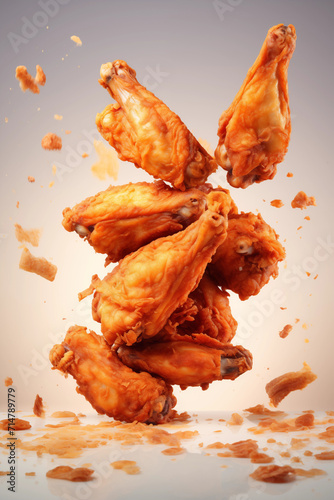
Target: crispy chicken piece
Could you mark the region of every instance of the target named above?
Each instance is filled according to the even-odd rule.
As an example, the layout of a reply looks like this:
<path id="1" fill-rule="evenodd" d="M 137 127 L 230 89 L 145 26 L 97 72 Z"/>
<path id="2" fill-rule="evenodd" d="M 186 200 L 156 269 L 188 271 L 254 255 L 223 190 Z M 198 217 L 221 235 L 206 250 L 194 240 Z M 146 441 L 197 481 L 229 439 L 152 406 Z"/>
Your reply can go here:
<path id="1" fill-rule="evenodd" d="M 210 273 L 219 286 L 233 291 L 238 294 L 241 300 L 247 300 L 250 296 L 258 294 L 261 288 L 269 281 L 270 277 L 276 278 L 278 273 L 278 263 L 285 258 L 285 251 L 279 241 L 276 233 L 263 219 L 260 214 L 244 213 L 234 214 L 229 216 L 227 238 L 217 251 L 208 267 Z"/>
<path id="2" fill-rule="evenodd" d="M 222 344 L 218 349 L 191 342 L 189 336 L 187 341 L 155 342 L 142 342 L 134 346 L 121 346 L 117 352 L 123 363 L 137 371 L 146 371 L 162 378 L 169 384 L 178 384 L 183 389 L 189 386 L 200 386 L 206 390 L 210 383 L 216 380 L 229 379 L 233 380 L 252 367 L 252 357 L 249 351 L 240 346 L 233 346 L 229 344 Z"/>
<path id="3" fill-rule="evenodd" d="M 112 351 L 102 336 L 97 335 L 93 332 L 88 333 L 85 327 L 76 326 L 69 329 L 63 342 L 54 346 L 50 353 L 50 360 L 54 368 L 62 371 L 65 375 L 70 374 L 76 379 L 78 386 L 76 391 L 88 400 L 98 413 L 105 414 L 118 420 L 129 422 L 136 421 L 150 423 L 161 423 L 167 420 L 169 415 L 176 403 L 176 399 L 172 393 L 172 388 L 161 379 L 153 378 L 149 373 L 136 373 L 122 363 L 116 353 Z"/>
<path id="4" fill-rule="evenodd" d="M 237 321 L 233 318 L 229 304 L 228 293 L 224 290 L 222 290 L 212 281 L 206 272 L 200 281 L 198 286 L 188 297 L 185 303 L 183 304 L 174 311 L 161 331 L 158 333 L 159 341 L 167 341 L 179 339 L 184 340 L 183 336 L 192 336 L 192 338 L 199 338 L 201 343 L 211 346 L 219 347 L 219 344 L 211 341 L 210 339 L 214 339 L 221 343 L 229 343 L 236 333 L 237 325 Z"/>
<path id="5" fill-rule="evenodd" d="M 245 188 L 255 182 L 259 183 L 267 179 L 271 179 L 275 176 L 278 163 L 282 162 L 287 151 L 291 129 L 287 75 L 289 62 L 295 49 L 296 35 L 294 26 L 281 24 L 271 28 L 268 33 L 257 59 L 249 70 L 245 79 L 231 106 L 220 116 L 218 132 L 219 140 L 215 155 L 218 164 L 228 171 L 227 179 L 231 186 Z"/>
<path id="6" fill-rule="evenodd" d="M 97 127 L 102 136 L 115 148 L 121 160 L 129 161 L 133 163 L 155 177 L 170 182 L 175 188 L 182 189 L 199 186 L 204 183 L 209 175 L 217 169 L 217 163 L 199 143 L 176 114 L 171 111 L 166 105 L 137 81 L 135 72 L 125 61 L 117 60 L 112 63 L 102 64 L 100 73 L 101 77 L 100 84 L 109 91 L 111 96 L 118 103 L 108 105 L 101 114 L 97 114 L 96 121 Z"/>
<path id="7" fill-rule="evenodd" d="M 118 261 L 130 253 L 137 250 L 142 246 L 160 237 L 171 235 L 183 229 L 198 219 L 204 211 L 218 201 L 222 204 L 226 203 L 226 211 L 237 211 L 228 191 L 220 188 L 213 190 L 212 185 L 206 185 L 201 189 L 190 189 L 183 192 L 173 189 L 162 181 L 157 181 L 153 183 L 142 182 L 118 186 L 111 186 L 106 190 L 88 198 L 76 205 L 73 209 L 67 208 L 63 211 L 63 226 L 68 231 L 75 231 L 92 245 L 96 252 L 108 254 L 106 264 Z"/>
<path id="8" fill-rule="evenodd" d="M 152 337 L 160 331 L 176 308 L 185 302 L 188 296 L 197 286 L 207 266 L 217 248 L 224 240 L 226 236 L 226 218 L 218 213 L 207 209 L 199 219 L 184 230 L 171 236 L 160 238 L 143 247 L 127 256 L 102 281 L 93 276 L 92 285 L 96 290 L 93 301 L 93 318 L 101 322 L 101 329 L 108 343 L 112 345 L 117 338 L 119 343 L 130 345 L 139 340 Z"/>

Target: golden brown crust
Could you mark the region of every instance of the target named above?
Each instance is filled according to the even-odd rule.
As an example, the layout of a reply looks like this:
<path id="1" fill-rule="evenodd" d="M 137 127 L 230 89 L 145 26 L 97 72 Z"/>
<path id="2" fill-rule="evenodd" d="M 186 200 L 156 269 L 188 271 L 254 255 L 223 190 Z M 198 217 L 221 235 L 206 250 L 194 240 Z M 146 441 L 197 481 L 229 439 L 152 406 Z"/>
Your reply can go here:
<path id="1" fill-rule="evenodd" d="M 49 470 L 46 474 L 47 478 L 60 479 L 75 482 L 85 482 L 94 479 L 92 476 L 94 472 L 94 470 L 85 467 L 73 468 L 69 466 L 58 466 L 53 469 Z"/>
<path id="2" fill-rule="evenodd" d="M 54 133 L 47 133 L 43 138 L 41 142 L 42 148 L 46 150 L 61 150 L 62 148 L 62 140 L 59 136 Z"/>
<path id="3" fill-rule="evenodd" d="M 50 281 L 54 281 L 57 271 L 57 266 L 51 263 L 42 257 L 36 257 L 31 254 L 28 248 L 24 247 L 21 256 L 19 264 L 19 268 L 28 272 L 36 274 Z"/>

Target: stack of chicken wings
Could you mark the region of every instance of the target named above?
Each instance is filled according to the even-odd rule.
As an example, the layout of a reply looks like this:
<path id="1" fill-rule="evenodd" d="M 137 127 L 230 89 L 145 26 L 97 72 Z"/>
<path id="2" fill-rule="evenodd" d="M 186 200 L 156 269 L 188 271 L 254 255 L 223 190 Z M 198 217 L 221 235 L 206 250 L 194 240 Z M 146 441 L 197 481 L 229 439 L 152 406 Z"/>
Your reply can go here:
<path id="1" fill-rule="evenodd" d="M 286 152 L 290 133 L 290 120 L 287 87 L 287 69 L 296 40 L 294 27 L 279 25 L 270 29 L 260 53 L 230 108 L 221 115 L 218 132 L 219 140 L 214 159 L 199 143 L 176 114 L 137 81 L 135 71 L 125 62 L 119 60 L 102 65 L 100 83 L 117 103 L 108 105 L 96 118 L 97 129 L 122 158 L 156 177 L 155 181 L 113 186 L 63 211 L 63 226 L 68 231 L 74 231 L 98 252 L 106 255 L 106 265 L 117 264 L 103 279 L 93 275 L 89 288 L 78 296 L 82 300 L 92 293 L 92 316 L 101 326 L 102 336 L 76 325 L 69 329 L 62 344 L 55 345 L 49 354 L 52 365 L 66 375 L 71 374 L 77 381 L 77 391 L 85 397 L 99 413 L 127 422 L 163 423 L 173 417 L 176 400 L 171 386 L 199 386 L 206 390 L 211 382 L 224 379 L 233 380 L 252 368 L 252 354 L 244 348 L 231 343 L 238 327 L 229 307 L 229 291 L 235 292 L 243 301 L 256 294 L 271 278 L 277 276 L 279 262 L 283 260 L 285 253 L 276 233 L 258 214 L 239 212 L 227 189 L 212 186 L 206 179 L 220 166 L 228 170 L 227 179 L 233 187 L 244 187 L 273 177 Z"/>

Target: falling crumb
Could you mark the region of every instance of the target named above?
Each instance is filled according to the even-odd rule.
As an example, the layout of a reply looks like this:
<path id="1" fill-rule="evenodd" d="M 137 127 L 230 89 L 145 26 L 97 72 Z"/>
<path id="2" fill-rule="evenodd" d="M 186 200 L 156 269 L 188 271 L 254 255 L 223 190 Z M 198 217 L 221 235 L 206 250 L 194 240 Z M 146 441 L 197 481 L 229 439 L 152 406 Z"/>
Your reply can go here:
<path id="1" fill-rule="evenodd" d="M 308 327 L 309 326 L 305 323 L 303 323 L 302 326 L 302 328 L 306 330 Z"/>
<path id="2" fill-rule="evenodd" d="M 231 418 L 227 423 L 227 424 L 232 425 L 240 425 L 242 424 L 244 420 L 242 416 L 237 413 L 232 413 Z"/>
<path id="3" fill-rule="evenodd" d="M 62 148 L 62 140 L 60 137 L 53 133 L 47 133 L 43 138 L 41 143 L 42 147 L 46 150 L 61 150 Z"/>
<path id="4" fill-rule="evenodd" d="M 302 226 L 299 226 L 297 229 L 298 232 L 301 228 L 302 230 Z"/>
<path id="5" fill-rule="evenodd" d="M 42 257 L 36 257 L 31 254 L 28 248 L 24 247 L 22 252 L 21 257 L 19 264 L 19 268 L 28 272 L 34 273 L 50 281 L 54 281 L 57 271 L 57 266 L 51 263 Z"/>
<path id="6" fill-rule="evenodd" d="M 54 119 L 57 120 L 62 120 L 63 118 L 63 116 L 62 115 L 54 114 Z"/>
<path id="7" fill-rule="evenodd" d="M 42 231 L 39 229 L 24 230 L 21 225 L 20 225 L 16 223 L 14 224 L 15 228 L 15 234 L 16 238 L 20 243 L 25 242 L 29 242 L 32 246 L 37 247 L 39 244 L 39 242 Z"/>
<path id="8" fill-rule="evenodd" d="M 16 77 L 19 81 L 20 87 L 24 93 L 27 89 L 36 94 L 40 93 L 39 85 L 44 85 L 46 80 L 45 75 L 41 67 L 38 64 L 36 67 L 36 75 L 34 79 L 28 72 L 26 66 L 18 66 L 16 69 Z"/>
<path id="9" fill-rule="evenodd" d="M 57 169 L 56 165 L 53 164 L 52 167 L 52 173 L 55 177 L 57 170 Z"/>
<path id="10" fill-rule="evenodd" d="M 114 178 L 112 179 L 117 180 L 119 167 L 117 154 L 113 149 L 106 147 L 102 141 L 94 140 L 94 145 L 96 152 L 99 156 L 99 160 L 90 168 L 94 176 L 101 180 L 105 180 L 108 176 Z"/>
<path id="11" fill-rule="evenodd" d="M 275 407 L 291 392 L 297 390 L 301 390 L 314 381 L 317 377 L 311 370 L 308 364 L 304 362 L 303 368 L 297 372 L 289 372 L 276 378 L 271 381 L 266 385 L 265 389 L 269 397 L 271 402 Z"/>
<path id="12" fill-rule="evenodd" d="M 72 133 L 71 130 L 65 130 L 65 134 L 68 135 Z"/>
<path id="13" fill-rule="evenodd" d="M 13 385 L 13 381 L 11 377 L 6 377 L 4 382 L 6 387 L 12 386 Z"/>
<path id="14" fill-rule="evenodd" d="M 33 408 L 33 413 L 38 417 L 44 418 L 45 416 L 45 411 L 44 407 L 43 400 L 37 393 L 35 400 Z"/>
<path id="15" fill-rule="evenodd" d="M 20 203 L 21 202 L 17 201 L 16 206 L 16 208 L 19 208 Z"/>
<path id="16" fill-rule="evenodd" d="M 288 172 L 286 176 L 289 178 L 293 177 L 293 173 L 289 172 Z"/>
<path id="17" fill-rule="evenodd" d="M 91 469 L 88 469 L 84 467 L 77 468 L 73 468 L 69 466 L 59 466 L 55 468 L 50 470 L 46 474 L 47 477 L 57 479 L 61 479 L 70 481 L 75 482 L 82 482 L 89 481 L 93 479 L 92 474 L 95 472 Z"/>
<path id="18" fill-rule="evenodd" d="M 286 307 L 280 307 L 281 310 L 286 310 L 288 308 Z"/>
<path id="19" fill-rule="evenodd" d="M 292 330 L 292 328 L 293 328 L 291 324 L 286 324 L 283 329 L 279 332 L 279 336 L 282 338 L 286 338 Z"/>
<path id="20" fill-rule="evenodd" d="M 310 217 L 309 216 L 305 216 L 304 219 L 308 221 L 310 221 Z"/>
<path id="21" fill-rule="evenodd" d="M 88 153 L 83 153 L 82 156 L 82 158 L 87 158 L 89 156 Z"/>
<path id="22" fill-rule="evenodd" d="M 75 42 L 76 44 L 76 46 L 82 46 L 82 42 L 80 38 L 78 36 L 74 35 L 72 37 L 71 35 L 71 40 Z"/>
<path id="23" fill-rule="evenodd" d="M 291 204 L 292 208 L 297 208 L 304 209 L 308 206 L 316 206 L 316 202 L 314 197 L 309 197 L 302 191 L 300 191 L 295 197 L 292 201 Z"/>
<path id="24" fill-rule="evenodd" d="M 5 117 L 5 123 L 8 123 L 8 117 Z"/>
<path id="25" fill-rule="evenodd" d="M 137 466 L 136 461 L 126 460 L 121 460 L 113 462 L 112 461 L 111 465 L 114 469 L 119 470 L 123 470 L 128 474 L 132 475 L 140 473 L 140 469 L 138 465 Z"/>
<path id="26" fill-rule="evenodd" d="M 318 274 L 316 274 L 313 279 L 316 280 L 318 278 Z"/>
<path id="27" fill-rule="evenodd" d="M 0 471 L 0 476 L 3 476 L 11 474 L 10 473 L 10 471 Z"/>
<path id="28" fill-rule="evenodd" d="M 25 476 L 36 476 L 36 473 L 34 472 L 27 472 L 26 471 Z"/>
<path id="29" fill-rule="evenodd" d="M 307 338 L 305 338 L 304 341 L 305 343 L 309 343 L 309 339 Z"/>
<path id="30" fill-rule="evenodd" d="M 311 274 L 311 273 L 306 271 L 306 275 L 309 277 Z"/>
<path id="31" fill-rule="evenodd" d="M 28 176 L 28 181 L 31 183 L 35 182 L 35 178 L 32 176 Z"/>
<path id="32" fill-rule="evenodd" d="M 50 182 L 48 187 L 50 188 L 53 187 L 55 182 L 53 181 Z"/>
<path id="33" fill-rule="evenodd" d="M 284 206 L 284 203 L 279 199 L 275 199 L 270 202 L 271 206 L 278 208 L 280 208 Z"/>
<path id="34" fill-rule="evenodd" d="M 296 318 L 295 321 L 296 324 L 299 323 L 300 319 L 298 318 Z"/>

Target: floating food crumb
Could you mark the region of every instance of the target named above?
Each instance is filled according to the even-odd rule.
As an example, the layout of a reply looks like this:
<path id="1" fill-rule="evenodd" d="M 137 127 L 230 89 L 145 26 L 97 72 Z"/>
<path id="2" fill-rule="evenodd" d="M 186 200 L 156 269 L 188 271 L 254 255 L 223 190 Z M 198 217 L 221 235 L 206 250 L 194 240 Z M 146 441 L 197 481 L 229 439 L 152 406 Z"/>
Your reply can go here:
<path id="1" fill-rule="evenodd" d="M 119 470 L 124 470 L 127 474 L 132 475 L 134 475 L 140 473 L 140 468 L 137 464 L 136 461 L 126 460 L 121 460 L 113 462 L 112 461 L 111 465 L 114 469 Z"/>
<path id="2" fill-rule="evenodd" d="M 116 152 L 112 149 L 105 146 L 102 141 L 94 140 L 94 145 L 96 152 L 99 156 L 99 160 L 90 168 L 94 176 L 101 180 L 105 180 L 107 177 L 111 177 L 115 180 L 117 180 L 119 167 L 118 158 Z"/>
<path id="3" fill-rule="evenodd" d="M 25 476 L 36 476 L 36 472 L 27 472 L 26 471 Z"/>
<path id="4" fill-rule="evenodd" d="M 82 158 L 87 158 L 89 156 L 88 153 L 86 153 L 86 152 L 82 154 Z"/>
<path id="5" fill-rule="evenodd" d="M 45 416 L 45 411 L 43 401 L 43 400 L 37 393 L 35 400 L 33 408 L 33 413 L 38 417 L 44 418 Z"/>
<path id="6" fill-rule="evenodd" d="M 291 204 L 292 208 L 297 208 L 304 209 L 308 206 L 316 206 L 316 202 L 314 197 L 309 197 L 302 191 L 300 191 L 295 197 L 292 201 Z"/>
<path id="7" fill-rule="evenodd" d="M 54 181 L 51 181 L 49 184 L 49 188 L 53 187 L 54 185 Z"/>
<path id="8" fill-rule="evenodd" d="M 28 181 L 31 183 L 35 182 L 35 178 L 32 176 L 28 176 Z"/>
<path id="9" fill-rule="evenodd" d="M 21 256 L 19 264 L 19 268 L 28 272 L 34 273 L 50 281 L 54 281 L 57 271 L 57 266 L 51 263 L 42 257 L 36 257 L 31 254 L 28 248 L 24 247 Z"/>
<path id="10" fill-rule="evenodd" d="M 54 117 L 55 120 L 62 120 L 63 118 L 63 116 L 61 115 L 55 114 Z"/>
<path id="11" fill-rule="evenodd" d="M 94 470 L 83 467 L 75 468 L 68 466 L 59 466 L 55 468 L 50 470 L 46 474 L 47 477 L 57 479 L 61 479 L 70 481 L 75 482 L 82 482 L 89 481 L 93 479 L 92 475 L 94 472 Z"/>
<path id="12" fill-rule="evenodd" d="M 31 424 L 27 421 L 22 419 L 15 418 L 14 420 L 13 418 L 13 422 L 8 423 L 8 419 L 1 420 L 0 423 L 0 429 L 5 430 L 9 430 L 14 428 L 16 430 L 14 431 L 26 430 L 31 428 Z M 8 424 L 10 428 L 11 429 L 8 429 Z"/>
<path id="13" fill-rule="evenodd" d="M 279 336 L 282 338 L 286 338 L 292 330 L 292 328 L 293 328 L 291 324 L 286 324 L 283 329 L 279 332 Z"/>
<path id="14" fill-rule="evenodd" d="M 270 202 L 271 206 L 278 208 L 280 208 L 284 206 L 284 203 L 279 199 L 275 199 Z"/>
<path id="15" fill-rule="evenodd" d="M 4 121 L 5 119 L 5 123 L 8 123 L 8 117 L 5 117 Z"/>
<path id="16" fill-rule="evenodd" d="M 10 473 L 10 471 L 0 471 L 0 476 L 3 476 L 11 474 Z"/>
<path id="17" fill-rule="evenodd" d="M 13 385 L 13 379 L 10 377 L 6 377 L 4 382 L 6 387 L 8 387 L 12 385 Z"/>
<path id="18" fill-rule="evenodd" d="M 267 383 L 265 389 L 269 397 L 271 402 L 275 407 L 291 392 L 296 390 L 300 390 L 304 389 L 307 385 L 314 381 L 317 377 L 311 370 L 308 364 L 304 362 L 303 367 L 300 371 L 296 372 L 289 372 L 278 377 Z"/>
<path id="19" fill-rule="evenodd" d="M 46 150 L 61 150 L 62 148 L 62 139 L 54 133 L 47 133 L 43 138 L 41 143 L 42 147 Z"/>
<path id="20" fill-rule="evenodd" d="M 74 35 L 70 37 L 72 41 L 74 41 L 76 44 L 76 46 L 82 46 L 82 42 L 80 38 L 78 36 Z"/>
<path id="21" fill-rule="evenodd" d="M 289 178 L 293 177 L 293 173 L 289 172 L 288 172 L 286 176 Z"/>
<path id="22" fill-rule="evenodd" d="M 72 131 L 70 130 L 65 130 L 65 134 L 68 135 L 72 133 Z"/>
<path id="23" fill-rule="evenodd" d="M 296 476 L 295 470 L 290 466 L 266 465 L 268 466 L 260 466 L 249 476 L 258 481 L 274 483 L 284 483 L 294 481 Z"/>
<path id="24" fill-rule="evenodd" d="M 25 242 L 29 242 L 32 246 L 37 247 L 39 244 L 39 242 L 42 231 L 39 229 L 24 230 L 21 225 L 20 225 L 16 223 L 14 224 L 15 228 L 15 234 L 16 238 L 20 243 Z"/>
<path id="25" fill-rule="evenodd" d="M 23 92 L 29 90 L 37 95 L 40 91 L 38 84 L 39 85 L 44 85 L 46 80 L 45 74 L 42 69 L 38 64 L 36 67 L 36 75 L 34 79 L 28 72 L 26 67 L 21 65 L 16 68 L 16 77 L 19 81 L 20 87 Z"/>

